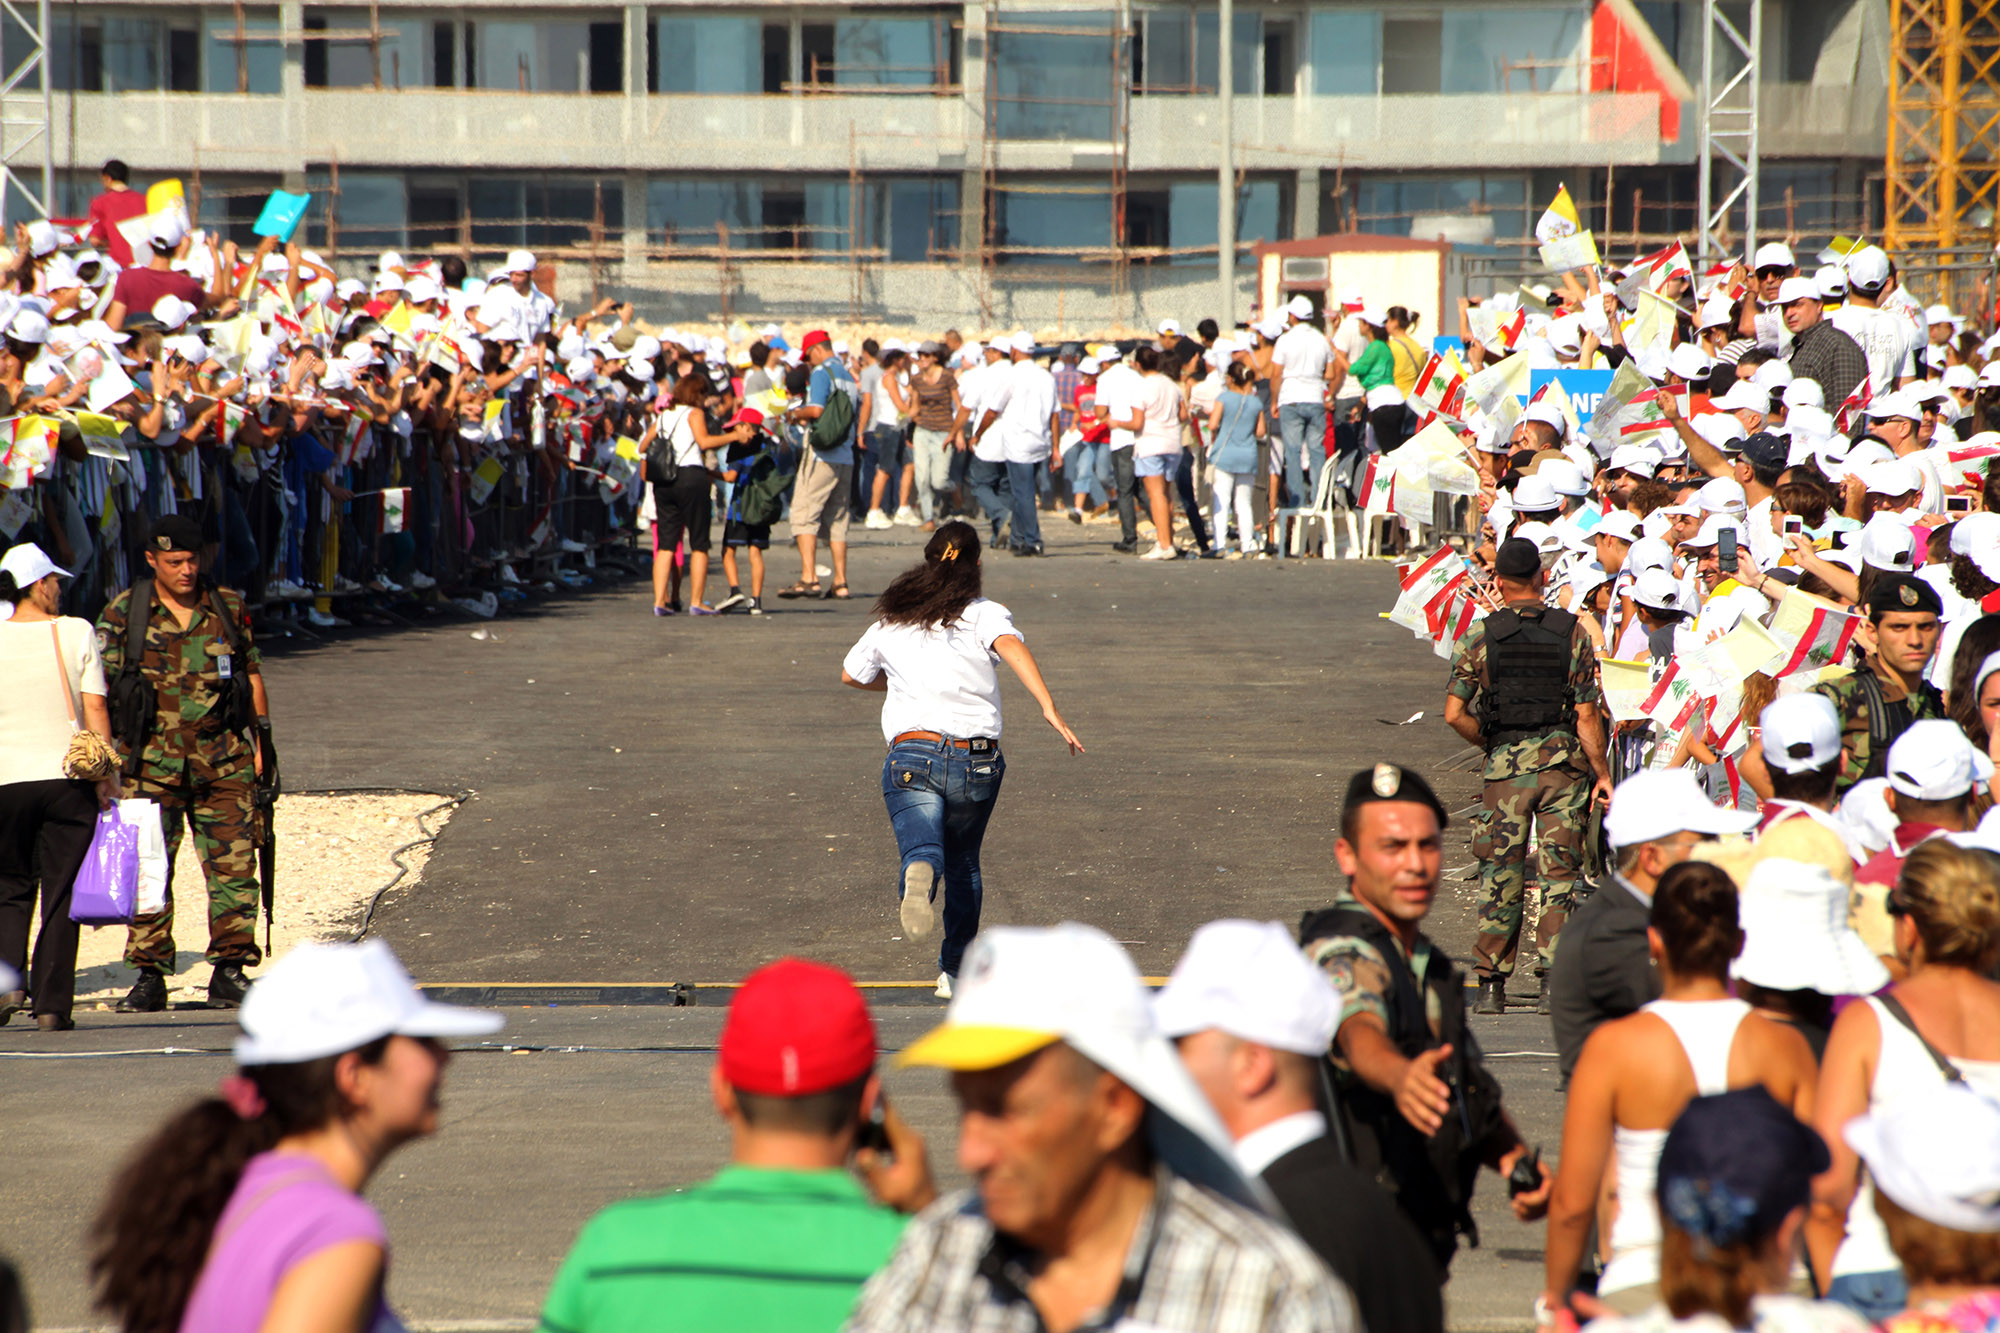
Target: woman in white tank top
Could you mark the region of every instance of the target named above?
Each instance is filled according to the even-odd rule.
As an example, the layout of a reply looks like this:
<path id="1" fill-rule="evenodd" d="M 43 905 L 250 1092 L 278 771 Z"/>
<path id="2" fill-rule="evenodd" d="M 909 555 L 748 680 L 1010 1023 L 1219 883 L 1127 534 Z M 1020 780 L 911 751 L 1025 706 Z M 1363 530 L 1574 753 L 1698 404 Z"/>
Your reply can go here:
<path id="1" fill-rule="evenodd" d="M 1653 898 L 1648 936 L 1663 995 L 1631 1016 L 1601 1025 L 1585 1044 L 1572 1077 L 1563 1130 L 1563 1152 L 1550 1205 L 1544 1301 L 1551 1311 L 1569 1303 L 1581 1316 L 1641 1312 L 1657 1302 L 1661 1227 L 1653 1190 L 1661 1147 L 1675 1118 L 1693 1098 L 1762 1084 L 1783 1107 L 1804 1118 L 1811 1110 L 1815 1071 L 1809 1047 L 1797 1032 L 1756 1015 L 1729 993 L 1728 968 L 1742 947 L 1735 886 L 1726 873 L 1711 864 L 1691 862 L 1673 867 L 1660 879 Z M 1615 1167 L 1615 1215 L 1606 1227 L 1610 1253 L 1596 1299 L 1572 1293 L 1608 1164 Z"/>
<path id="2" fill-rule="evenodd" d="M 2000 987 L 1986 977 L 2000 954 L 2000 881 L 1991 856 L 1941 839 L 1922 844 L 1907 857 L 1887 903 L 1893 919 L 1896 956 L 1907 968 L 1907 978 L 1880 995 L 1847 1007 L 1835 1021 L 1820 1077 L 1815 1120 L 1832 1153 L 1832 1167 L 1816 1184 L 1807 1240 L 1815 1274 L 1828 1295 L 1878 1323 L 1906 1305 L 1906 1288 L 1855 1153 L 1841 1133 L 1848 1121 L 1903 1098 L 1928 1096 L 1953 1078 L 2000 1096 Z"/>

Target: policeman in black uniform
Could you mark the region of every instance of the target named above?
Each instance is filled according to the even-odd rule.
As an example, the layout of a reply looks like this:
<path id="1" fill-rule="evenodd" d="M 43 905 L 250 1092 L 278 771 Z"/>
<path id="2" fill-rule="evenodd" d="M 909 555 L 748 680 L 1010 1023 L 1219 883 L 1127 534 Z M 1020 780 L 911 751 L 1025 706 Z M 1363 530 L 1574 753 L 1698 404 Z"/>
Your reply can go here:
<path id="1" fill-rule="evenodd" d="M 1424 778 L 1392 764 L 1380 764 L 1354 775 L 1347 786 L 1335 856 L 1350 885 L 1328 908 L 1306 914 L 1300 925 L 1300 943 L 1342 994 L 1343 1010 L 1331 1053 L 1340 1108 L 1357 1164 L 1387 1188 L 1425 1236 L 1442 1267 L 1448 1267 L 1461 1233 L 1478 1244 L 1469 1204 L 1482 1163 L 1508 1178 L 1515 1216 L 1531 1222 L 1545 1213 L 1552 1176 L 1529 1152 L 1501 1104 L 1501 1092 L 1467 1026 L 1463 974 L 1419 929 L 1438 891 L 1446 813 Z"/>

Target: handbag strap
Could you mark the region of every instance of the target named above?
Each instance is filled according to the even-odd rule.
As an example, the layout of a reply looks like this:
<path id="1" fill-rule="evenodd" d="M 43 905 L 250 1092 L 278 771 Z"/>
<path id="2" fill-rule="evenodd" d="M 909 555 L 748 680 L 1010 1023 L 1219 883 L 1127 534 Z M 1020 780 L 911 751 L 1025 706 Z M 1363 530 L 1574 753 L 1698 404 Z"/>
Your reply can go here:
<path id="1" fill-rule="evenodd" d="M 1894 995 L 1886 992 L 1875 997 L 1886 1012 L 1908 1031 L 1918 1042 L 1936 1066 L 1947 1083 L 1961 1083 L 1965 1080 L 1957 1066 L 1921 1033 L 1908 1011 Z"/>
<path id="2" fill-rule="evenodd" d="M 58 665 L 58 674 L 71 720 L 75 729 L 83 729 L 84 724 L 79 715 L 77 704 L 70 682 L 66 663 L 61 653 L 58 626 L 56 619 L 51 619 L 49 623 L 52 640 L 52 646 Z"/>

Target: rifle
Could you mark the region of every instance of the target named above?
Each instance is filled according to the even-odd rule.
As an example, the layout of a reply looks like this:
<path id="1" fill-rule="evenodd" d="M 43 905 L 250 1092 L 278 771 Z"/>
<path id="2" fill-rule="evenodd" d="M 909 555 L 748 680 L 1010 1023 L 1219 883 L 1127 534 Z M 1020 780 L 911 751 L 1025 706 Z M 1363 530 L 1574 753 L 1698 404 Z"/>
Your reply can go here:
<path id="1" fill-rule="evenodd" d="M 259 854 L 262 905 L 266 924 L 265 954 L 267 962 L 271 952 L 274 915 L 276 862 L 275 841 L 275 806 L 281 791 L 277 752 L 269 728 L 262 725 L 252 730 L 262 763 L 256 786 L 254 801 L 261 827 Z"/>

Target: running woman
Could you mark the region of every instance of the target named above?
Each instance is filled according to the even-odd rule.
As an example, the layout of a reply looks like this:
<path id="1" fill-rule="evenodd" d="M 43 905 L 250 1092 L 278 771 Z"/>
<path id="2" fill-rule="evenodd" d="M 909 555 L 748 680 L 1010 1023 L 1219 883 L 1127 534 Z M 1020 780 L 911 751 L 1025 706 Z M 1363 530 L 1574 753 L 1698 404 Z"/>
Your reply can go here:
<path id="1" fill-rule="evenodd" d="M 940 525 L 926 544 L 923 563 L 895 578 L 875 605 L 876 620 L 843 659 L 842 682 L 855 688 L 886 693 L 881 722 L 889 748 L 882 770 L 882 789 L 901 859 L 898 883 L 903 931 L 914 941 L 930 933 L 939 880 L 944 884 L 943 925 L 936 995 L 948 999 L 965 949 L 978 931 L 982 896 L 979 850 L 1006 770 L 1000 746 L 1002 720 L 997 663 L 1005 661 L 1040 706 L 1043 716 L 1077 755 L 1085 749 L 1061 716 L 1007 608 L 981 596 L 980 538 L 971 524 L 955 520 Z"/>

